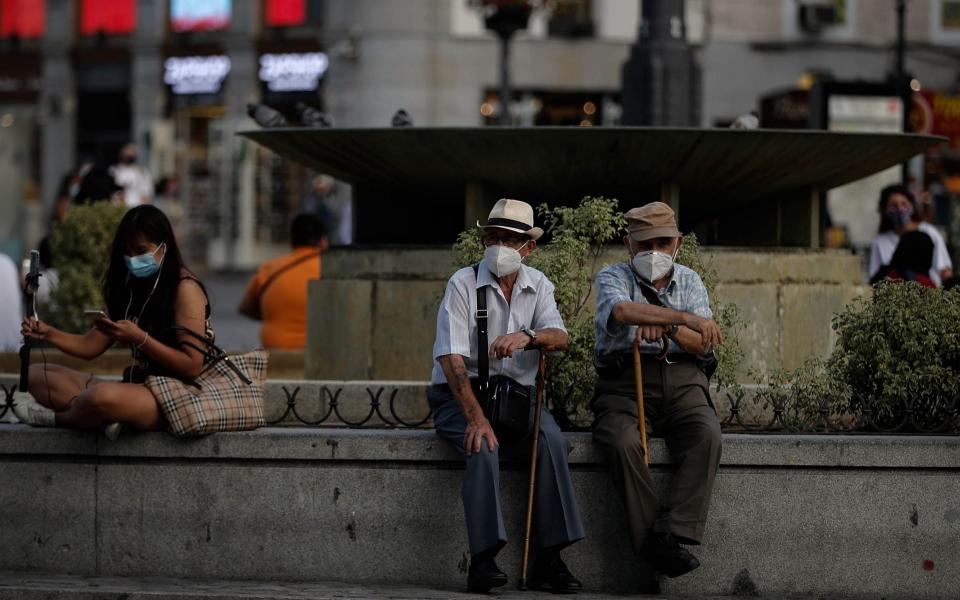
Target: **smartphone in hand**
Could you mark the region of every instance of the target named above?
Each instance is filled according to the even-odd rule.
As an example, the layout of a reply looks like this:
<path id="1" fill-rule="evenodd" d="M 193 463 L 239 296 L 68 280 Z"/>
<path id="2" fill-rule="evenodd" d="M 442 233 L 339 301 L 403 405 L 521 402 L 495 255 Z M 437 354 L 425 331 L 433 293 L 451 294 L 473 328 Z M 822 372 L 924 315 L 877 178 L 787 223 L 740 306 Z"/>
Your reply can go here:
<path id="1" fill-rule="evenodd" d="M 102 310 L 89 309 L 84 311 L 85 316 L 91 323 L 95 323 L 100 320 L 105 319 L 109 320 L 109 316 Z"/>

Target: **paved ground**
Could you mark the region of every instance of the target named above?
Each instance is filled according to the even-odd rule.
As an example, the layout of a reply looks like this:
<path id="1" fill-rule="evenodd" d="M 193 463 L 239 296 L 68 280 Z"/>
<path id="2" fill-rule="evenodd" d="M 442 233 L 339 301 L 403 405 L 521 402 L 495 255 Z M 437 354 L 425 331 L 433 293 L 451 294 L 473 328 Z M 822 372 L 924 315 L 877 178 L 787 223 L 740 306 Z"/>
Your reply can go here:
<path id="1" fill-rule="evenodd" d="M 290 599 L 341 600 L 353 599 L 394 600 L 489 599 L 493 597 L 522 598 L 545 598 L 553 596 L 542 592 L 520 592 L 511 588 L 500 595 L 469 594 L 462 590 L 442 590 L 403 586 L 365 586 L 334 582 L 286 584 L 251 582 L 231 582 L 217 581 L 199 582 L 168 579 L 154 579 L 110 578 L 34 575 L 22 573 L 0 572 L 0 598 L 7 600 L 93 600 L 122 598 L 126 600 L 207 600 L 225 598 L 262 599 Z M 591 593 L 582 593 L 575 596 L 582 600 L 621 597 Z M 662 596 L 632 596 L 636 598 L 665 598 Z M 703 596 L 698 600 L 709 600 Z"/>
<path id="2" fill-rule="evenodd" d="M 228 350 L 243 350 L 259 347 L 259 322 L 237 314 L 236 310 L 247 283 L 252 273 L 232 273 L 210 272 L 202 275 L 201 279 L 209 292 L 212 309 L 212 323 L 217 336 L 217 344 Z"/>

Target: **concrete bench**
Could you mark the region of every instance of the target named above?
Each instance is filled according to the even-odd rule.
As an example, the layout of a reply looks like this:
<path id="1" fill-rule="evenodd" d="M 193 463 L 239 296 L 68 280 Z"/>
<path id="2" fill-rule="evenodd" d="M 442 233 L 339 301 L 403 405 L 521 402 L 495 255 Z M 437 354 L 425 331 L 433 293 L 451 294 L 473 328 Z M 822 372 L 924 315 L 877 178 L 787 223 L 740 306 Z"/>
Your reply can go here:
<path id="1" fill-rule="evenodd" d="M 459 495 L 462 461 L 431 430 L 365 430 L 283 427 L 179 441 L 163 433 L 129 434 L 113 444 L 95 433 L 0 424 L 0 569 L 120 577 L 143 576 L 280 581 L 330 580 L 363 583 L 401 583 L 452 589 L 463 588 L 468 560 L 465 528 Z M 665 593 L 722 594 L 755 589 L 761 593 L 806 593 L 894 598 L 955 598 L 960 581 L 960 437 L 816 436 L 768 436 L 727 434 L 704 546 L 694 549 L 704 566 L 685 577 L 662 582 Z M 604 461 L 587 434 L 570 434 L 572 475 L 589 537 L 566 552 L 572 569 L 594 590 L 637 590 L 650 575 L 631 553 L 621 506 L 610 485 Z M 526 482 L 523 465 L 513 464 L 503 470 L 504 497 L 511 540 L 500 561 L 516 583 Z M 657 483 L 664 490 L 671 472 L 663 441 L 654 438 L 650 453 Z"/>

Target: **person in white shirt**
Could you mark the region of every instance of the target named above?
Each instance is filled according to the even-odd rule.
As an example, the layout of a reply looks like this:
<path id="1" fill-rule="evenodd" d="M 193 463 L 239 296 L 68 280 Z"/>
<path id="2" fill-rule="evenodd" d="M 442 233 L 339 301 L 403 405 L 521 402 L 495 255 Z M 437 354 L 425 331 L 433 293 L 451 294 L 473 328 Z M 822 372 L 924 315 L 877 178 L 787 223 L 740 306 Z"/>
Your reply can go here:
<path id="1" fill-rule="evenodd" d="M 521 262 L 534 250 L 543 230 L 534 226 L 533 207 L 522 201 L 501 198 L 494 206 L 485 225 L 480 225 L 486 253 L 478 265 L 460 269 L 450 278 L 438 312 L 432 378 L 428 397 L 437 434 L 449 440 L 466 461 L 462 493 L 471 557 L 467 580 L 470 591 L 484 593 L 508 581 L 493 559 L 508 541 L 500 501 L 499 466 L 501 441 L 513 453 L 531 437 L 536 395 L 529 390 L 526 436 L 522 439 L 500 439 L 484 409 L 489 391 L 483 382 L 509 379 L 518 387 L 533 387 L 540 359 L 536 348 L 566 350 L 568 335 L 554 297 L 554 284 L 541 272 Z M 536 475 L 534 556 L 529 589 L 547 589 L 556 593 L 573 593 L 583 586 L 560 559 L 560 551 L 585 536 L 566 459 L 571 448 L 549 411 L 542 407 Z M 484 314 L 487 321 L 485 334 L 480 329 Z"/>
<path id="2" fill-rule="evenodd" d="M 896 249 L 900 236 L 905 232 L 919 230 L 928 235 L 934 243 L 934 252 L 932 266 L 929 273 L 931 280 L 938 286 L 953 276 L 953 266 L 943 238 L 939 231 L 932 224 L 918 220 L 914 195 L 903 185 L 892 185 L 884 188 L 881 192 L 879 206 L 881 217 L 879 232 L 871 244 L 869 274 L 871 278 L 890 262 Z"/>
<path id="3" fill-rule="evenodd" d="M 152 200 L 154 188 L 151 175 L 146 167 L 137 164 L 138 150 L 136 144 L 130 143 L 122 147 L 119 157 L 119 163 L 111 167 L 111 173 L 116 184 L 123 189 L 123 200 L 128 209 L 141 204 L 148 203 Z"/>

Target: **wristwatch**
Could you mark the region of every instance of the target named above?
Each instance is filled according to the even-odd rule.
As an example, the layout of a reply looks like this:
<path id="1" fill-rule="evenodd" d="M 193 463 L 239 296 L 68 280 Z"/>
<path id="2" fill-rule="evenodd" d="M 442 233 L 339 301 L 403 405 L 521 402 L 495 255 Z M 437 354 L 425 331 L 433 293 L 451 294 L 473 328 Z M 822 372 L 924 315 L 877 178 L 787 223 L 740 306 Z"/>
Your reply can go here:
<path id="1" fill-rule="evenodd" d="M 666 333 L 667 337 L 671 338 L 672 339 L 677 333 L 679 329 L 680 325 L 678 324 L 673 324 L 667 329 Z"/>
<path id="2" fill-rule="evenodd" d="M 536 343 L 537 339 L 537 332 L 532 329 L 525 326 L 521 326 L 520 330 L 531 338 L 531 343 Z"/>

